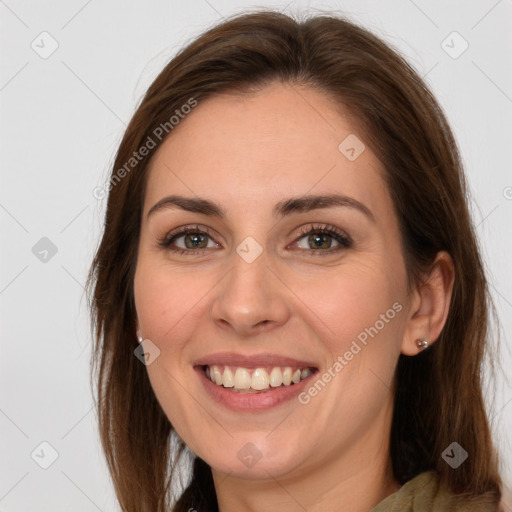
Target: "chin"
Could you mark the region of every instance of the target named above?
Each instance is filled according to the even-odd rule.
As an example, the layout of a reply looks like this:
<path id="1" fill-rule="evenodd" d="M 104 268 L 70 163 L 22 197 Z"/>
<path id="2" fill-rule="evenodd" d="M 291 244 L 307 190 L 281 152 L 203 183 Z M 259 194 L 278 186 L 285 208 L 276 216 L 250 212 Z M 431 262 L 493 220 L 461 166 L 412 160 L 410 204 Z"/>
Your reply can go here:
<path id="1" fill-rule="evenodd" d="M 266 433 L 255 433 L 234 435 L 230 442 L 230 448 L 220 445 L 214 448 L 206 447 L 196 454 L 210 465 L 211 469 L 235 478 L 254 480 L 266 480 L 270 478 L 281 478 L 295 471 L 308 460 L 311 460 L 312 453 L 306 453 L 305 446 L 298 441 L 293 443 L 289 435 L 282 434 L 270 439 L 267 431 Z M 270 433 L 270 437 L 275 435 Z"/>

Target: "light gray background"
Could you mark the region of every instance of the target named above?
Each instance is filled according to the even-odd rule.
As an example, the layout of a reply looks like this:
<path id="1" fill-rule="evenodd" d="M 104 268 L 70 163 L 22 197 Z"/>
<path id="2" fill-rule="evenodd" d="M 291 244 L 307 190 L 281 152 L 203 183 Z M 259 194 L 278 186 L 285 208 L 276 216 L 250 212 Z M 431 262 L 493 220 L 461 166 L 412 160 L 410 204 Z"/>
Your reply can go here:
<path id="1" fill-rule="evenodd" d="M 179 48 L 225 16 L 256 4 L 225 0 L 190 0 L 186 2 L 99 0 L 24 2 L 0 0 L 2 59 L 0 74 L 2 185 L 0 189 L 0 221 L 2 240 L 0 291 L 2 334 L 0 429 L 1 435 L 0 511 L 109 511 L 118 509 L 98 441 L 95 412 L 89 386 L 90 333 L 83 286 L 103 220 L 104 202 L 93 197 L 93 189 L 104 184 L 121 135 L 145 89 Z M 511 42 L 512 0 L 452 1 L 375 0 L 371 1 L 305 2 L 272 1 L 258 6 L 275 7 L 293 14 L 309 7 L 339 11 L 368 27 L 400 49 L 427 80 L 446 112 L 458 139 L 475 201 L 472 206 L 503 330 L 501 361 L 505 369 L 511 367 L 510 342 L 512 327 L 512 274 L 510 270 L 512 203 L 511 143 L 512 125 L 512 97 Z M 501 377 L 492 414 L 507 481 L 512 482 L 512 395 L 510 384 Z M 34 254 L 32 248 L 44 236 L 57 247 L 57 254 Z M 37 465 L 51 462 L 51 449 L 39 443 L 48 442 L 59 456 L 47 470 Z M 470 46 L 456 59 L 465 42 L 451 33 L 456 30 Z M 50 51 L 54 39 L 59 48 L 46 59 L 39 56 Z"/>

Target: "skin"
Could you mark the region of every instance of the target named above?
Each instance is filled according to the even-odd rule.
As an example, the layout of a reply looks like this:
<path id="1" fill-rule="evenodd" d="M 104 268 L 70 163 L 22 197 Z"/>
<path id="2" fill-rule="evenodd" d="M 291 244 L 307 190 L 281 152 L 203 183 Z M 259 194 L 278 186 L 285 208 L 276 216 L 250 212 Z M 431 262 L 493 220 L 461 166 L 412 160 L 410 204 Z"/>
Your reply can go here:
<path id="1" fill-rule="evenodd" d="M 350 133 L 365 138 L 326 96 L 313 89 L 274 82 L 257 93 L 241 95 L 218 95 L 202 101 L 174 130 L 152 158 L 144 204 L 137 266 L 134 283 L 138 333 L 159 347 L 160 355 L 147 369 L 155 394 L 176 431 L 192 450 L 211 466 L 221 512 L 269 510 L 278 504 L 281 511 L 339 509 L 366 512 L 399 487 L 391 471 L 388 439 L 392 416 L 392 380 L 399 354 L 415 355 L 420 351 L 415 340 L 425 337 L 433 344 L 445 323 L 453 284 L 453 265 L 448 253 L 439 253 L 427 282 L 408 291 L 399 227 L 381 164 L 369 147 L 354 161 L 349 161 L 337 148 Z M 236 413 L 210 400 L 192 366 L 195 359 L 220 351 L 247 353 L 269 352 L 315 362 L 321 374 L 349 349 L 353 340 L 397 302 L 403 307 L 322 390 L 305 405 L 294 399 L 268 411 Z M 362 202 L 373 214 L 374 220 L 352 207 L 333 207 L 294 213 L 276 221 L 271 210 L 278 201 L 307 194 L 330 194 L 334 191 Z M 212 238 L 205 237 L 206 250 L 198 254 L 182 254 L 160 246 L 157 241 L 173 230 L 189 224 L 211 229 Z M 226 211 L 225 220 L 172 207 L 147 215 L 151 207 L 170 194 L 205 198 L 219 203 Z M 347 249 L 328 236 L 320 241 L 323 254 L 299 231 L 313 223 L 315 227 L 335 227 L 350 236 L 354 243 Z M 254 238 L 264 251 L 249 264 L 235 250 L 248 235 Z M 239 450 L 249 441 L 261 452 L 261 459 L 249 469 L 236 457 Z M 174 242 L 186 248 L 184 236 Z"/>

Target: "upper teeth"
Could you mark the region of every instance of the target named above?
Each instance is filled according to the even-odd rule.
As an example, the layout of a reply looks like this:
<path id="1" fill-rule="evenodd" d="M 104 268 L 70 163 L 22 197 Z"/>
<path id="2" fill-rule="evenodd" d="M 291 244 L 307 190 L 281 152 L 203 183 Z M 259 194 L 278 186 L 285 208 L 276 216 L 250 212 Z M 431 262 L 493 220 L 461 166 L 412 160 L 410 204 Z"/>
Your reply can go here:
<path id="1" fill-rule="evenodd" d="M 237 390 L 264 390 L 270 387 L 278 387 L 282 385 L 288 386 L 293 383 L 297 383 L 309 376 L 313 371 L 309 368 L 300 369 L 302 368 L 293 369 L 289 367 L 258 368 L 251 370 L 241 367 L 234 367 L 213 365 L 206 367 L 206 374 L 212 382 L 220 386 Z"/>

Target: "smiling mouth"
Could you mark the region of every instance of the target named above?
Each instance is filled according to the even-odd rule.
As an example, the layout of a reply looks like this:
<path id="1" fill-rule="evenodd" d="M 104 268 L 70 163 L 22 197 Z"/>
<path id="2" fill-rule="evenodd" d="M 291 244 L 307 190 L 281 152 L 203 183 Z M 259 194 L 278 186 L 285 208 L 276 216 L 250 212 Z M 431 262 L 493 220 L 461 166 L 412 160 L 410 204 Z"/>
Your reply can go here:
<path id="1" fill-rule="evenodd" d="M 207 378 L 213 383 L 220 387 L 236 393 L 264 393 L 281 388 L 292 386 L 306 379 L 318 370 L 313 367 L 306 367 L 302 368 L 289 366 L 283 367 L 278 366 L 272 367 L 261 367 L 249 369 L 249 368 L 224 365 L 203 365 L 201 367 Z"/>

